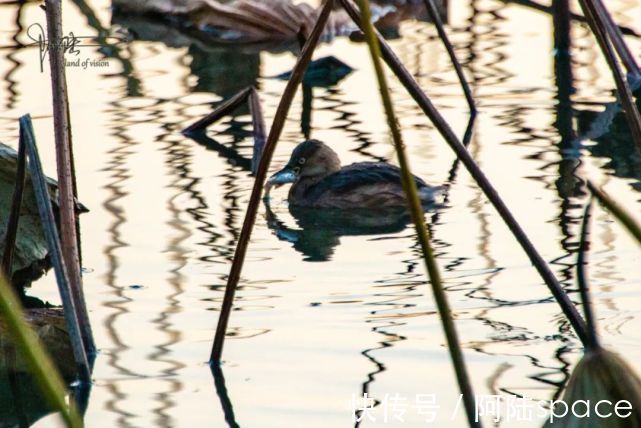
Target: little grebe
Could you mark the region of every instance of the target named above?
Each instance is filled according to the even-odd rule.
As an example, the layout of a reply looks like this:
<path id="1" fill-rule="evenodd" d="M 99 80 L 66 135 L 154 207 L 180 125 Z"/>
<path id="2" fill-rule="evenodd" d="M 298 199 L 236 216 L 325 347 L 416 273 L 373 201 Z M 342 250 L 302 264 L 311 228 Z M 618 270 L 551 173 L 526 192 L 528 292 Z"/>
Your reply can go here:
<path id="1" fill-rule="evenodd" d="M 402 207 L 407 205 L 405 194 L 402 187 L 400 169 L 393 165 L 383 162 L 361 162 L 342 167 L 338 156 L 330 147 L 318 140 L 310 139 L 298 145 L 294 150 L 287 165 L 269 179 L 266 185 L 267 192 L 273 185 L 277 186 L 287 183 L 293 183 L 288 198 L 290 205 L 297 206 L 325 208 L 379 208 Z M 429 186 L 420 178 L 414 177 L 417 189 L 423 205 L 428 205 L 434 202 L 438 188 Z"/>

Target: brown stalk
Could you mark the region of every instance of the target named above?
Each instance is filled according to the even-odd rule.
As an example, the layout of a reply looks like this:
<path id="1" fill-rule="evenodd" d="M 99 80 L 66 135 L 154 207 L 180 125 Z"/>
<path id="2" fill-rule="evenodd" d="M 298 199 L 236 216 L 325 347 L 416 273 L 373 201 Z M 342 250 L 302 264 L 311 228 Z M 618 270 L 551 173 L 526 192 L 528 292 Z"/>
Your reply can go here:
<path id="1" fill-rule="evenodd" d="M 601 189 L 595 185 L 589 180 L 587 180 L 587 186 L 590 191 L 608 211 L 614 215 L 637 241 L 641 245 L 641 225 L 635 221 L 633 217 L 619 204 L 613 200 L 610 196 Z"/>
<path id="2" fill-rule="evenodd" d="M 197 121 L 183 130 L 182 132 L 184 135 L 188 135 L 203 131 L 206 128 L 223 117 L 227 115 L 234 110 L 245 101 L 252 91 L 253 87 L 248 87 L 237 93 L 237 94 L 225 101 L 212 112 L 203 118 Z"/>
<path id="3" fill-rule="evenodd" d="M 607 32 L 616 50 L 628 72 L 637 78 L 641 77 L 641 71 L 633 56 L 623 38 L 621 31 L 614 21 L 612 17 L 601 0 L 594 0 L 593 4 L 598 14 L 600 20 L 605 26 Z"/>
<path id="4" fill-rule="evenodd" d="M 57 284 L 63 305 L 66 323 L 79 376 L 79 380 L 86 383 L 90 382 L 90 369 L 79 319 L 75 305 L 59 237 L 54 217 L 45 177 L 42 168 L 36 144 L 30 116 L 26 115 L 20 118 L 20 128 L 21 138 L 24 142 L 26 152 L 29 158 L 30 173 L 39 214 L 45 237 L 47 241 L 50 259 L 53 266 Z"/>
<path id="5" fill-rule="evenodd" d="M 229 114 L 245 102 L 248 101 L 252 119 L 254 145 L 253 146 L 253 154 L 251 164 L 251 169 L 252 175 L 255 175 L 257 170 L 259 161 L 265 144 L 265 126 L 264 119 L 257 91 L 252 85 L 242 90 L 224 102 L 208 115 L 189 126 L 182 131 L 183 134 L 195 140 L 199 141 L 206 137 L 201 133 L 209 126 L 223 117 Z M 228 152 L 230 150 L 220 147 L 222 151 Z M 206 146 L 211 144 L 204 143 Z"/>
<path id="6" fill-rule="evenodd" d="M 544 13 L 553 14 L 555 9 L 551 6 L 544 5 L 534 1 L 528 0 L 501 0 L 502 2 L 514 4 L 533 9 Z M 640 37 L 641 35 L 639 34 L 633 29 L 629 27 L 623 26 L 618 25 L 617 27 L 623 34 L 632 36 L 636 37 Z M 570 18 L 574 21 L 585 23 L 588 20 L 583 16 L 575 13 L 571 13 Z"/>
<path id="7" fill-rule="evenodd" d="M 606 28 L 598 13 L 592 0 L 579 0 L 579 3 L 588 21 L 590 27 L 596 38 L 615 80 L 619 99 L 623 106 L 628 124 L 639 154 L 641 154 L 641 117 L 634 101 L 630 87 L 622 72 L 617 58 L 613 50 L 608 37 Z"/>
<path id="8" fill-rule="evenodd" d="M 588 330 L 590 340 L 586 350 L 595 350 L 600 347 L 598 336 L 596 330 L 596 323 L 594 314 L 592 308 L 591 299 L 589 291 L 589 285 L 586 272 L 588 263 L 587 257 L 589 246 L 590 222 L 593 203 L 593 197 L 590 198 L 584 210 L 584 214 L 582 222 L 579 249 L 577 260 L 577 281 L 582 302 L 583 310 Z"/>
<path id="9" fill-rule="evenodd" d="M 13 258 L 17 234 L 19 220 L 23 197 L 26 174 L 26 155 L 24 137 L 23 133 L 20 133 L 17 162 L 16 179 L 9 218 L 7 222 L 5 238 L 5 248 L 2 260 L 2 270 L 7 278 L 11 283 Z"/>
<path id="10" fill-rule="evenodd" d="M 430 119 L 493 205 L 521 246 L 545 282 L 571 324 L 582 343 L 587 343 L 586 324 L 561 285 L 554 275 L 545 261 L 538 252 L 488 179 L 475 162 L 465 147 L 458 139 L 450 127 L 431 102 L 379 33 L 376 32 L 381 47 L 382 57 L 423 111 Z M 360 15 L 349 0 L 339 0 L 354 22 L 360 27 L 361 23 Z"/>
<path id="11" fill-rule="evenodd" d="M 64 65 L 64 51 L 61 45 L 62 31 L 61 0 L 46 0 L 47 33 L 49 44 L 49 53 L 53 99 L 54 130 L 56 146 L 56 155 L 59 191 L 60 219 L 60 233 L 62 249 L 75 308 L 80 325 L 82 337 L 88 356 L 93 356 L 96 350 L 83 292 L 79 258 L 76 222 L 73 169 L 71 155 L 71 138 L 68 101 L 68 95 Z"/>
<path id="12" fill-rule="evenodd" d="M 259 163 L 264 149 L 266 138 L 266 128 L 259 97 L 256 89 L 252 87 L 249 96 L 249 105 L 252 118 L 254 146 L 253 144 L 252 169 L 252 174 L 256 175 Z"/>
<path id="13" fill-rule="evenodd" d="M 437 30 L 438 34 L 446 49 L 460 82 L 470 110 L 471 115 L 476 115 L 477 111 L 471 91 L 461 66 L 457 58 L 452 45 L 445 30 L 439 13 L 433 0 L 424 0 L 425 5 L 429 15 L 433 22 Z"/>
<path id="14" fill-rule="evenodd" d="M 448 348 L 462 396 L 468 422 L 471 427 L 482 427 L 476 408 L 475 397 L 467 371 L 452 313 L 442 282 L 440 273 L 430 241 L 429 233 L 425 223 L 424 212 L 416 187 L 416 183 L 412 174 L 408 157 L 405 151 L 402 135 L 395 113 L 387 81 L 380 58 L 380 47 L 374 32 L 368 0 L 358 0 L 364 31 L 370 51 L 389 128 L 391 133 L 401 172 L 402 185 L 406 196 L 411 217 L 414 223 L 436 305 L 438 309 L 439 316 L 446 338 Z"/>
<path id="15" fill-rule="evenodd" d="M 255 220 L 270 162 L 283 128 L 288 112 L 297 89 L 301 82 L 305 71 L 311 59 L 314 50 L 319 40 L 329 16 L 333 4 L 333 0 L 325 0 L 318 18 L 293 70 L 277 109 L 260 161 L 239 239 L 227 283 L 216 332 L 210 357 L 210 365 L 220 363 L 225 336 L 235 294 Z"/>

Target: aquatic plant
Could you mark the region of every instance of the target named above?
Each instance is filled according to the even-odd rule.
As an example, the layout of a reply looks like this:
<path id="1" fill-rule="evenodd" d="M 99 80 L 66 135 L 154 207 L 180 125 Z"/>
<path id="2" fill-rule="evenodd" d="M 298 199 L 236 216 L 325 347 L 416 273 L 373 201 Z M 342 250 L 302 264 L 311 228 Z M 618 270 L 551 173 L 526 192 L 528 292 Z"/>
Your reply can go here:
<path id="1" fill-rule="evenodd" d="M 572 411 L 567 411 L 564 416 L 556 420 L 553 425 L 563 428 L 577 428 L 593 424 L 615 428 L 631 427 L 636 428 L 641 427 L 641 380 L 632 367 L 629 366 L 622 356 L 603 347 L 599 341 L 595 317 L 593 313 L 586 271 L 591 212 L 593 202 L 591 197 L 585 209 L 582 223 L 580 245 L 577 260 L 577 276 L 581 297 L 583 310 L 589 333 L 589 340 L 579 361 L 572 371 L 563 394 L 562 400 L 565 406 L 572 408 Z M 641 230 L 603 191 L 599 190 L 590 183 L 590 188 L 600 201 L 605 201 L 611 211 L 622 223 L 627 224 L 637 231 Z M 623 413 L 627 417 L 620 417 L 618 412 L 610 413 L 606 419 L 599 414 L 593 414 L 586 420 L 585 412 L 590 412 L 590 403 L 603 403 L 613 404 L 616 408 L 620 405 L 625 410 L 630 410 Z M 575 403 L 584 407 L 583 413 L 575 411 Z M 641 234 L 637 238 L 641 244 Z M 599 411 L 596 404 L 595 412 Z"/>
<path id="2" fill-rule="evenodd" d="M 79 326 L 87 358 L 91 359 L 95 356 L 96 348 L 84 296 L 80 264 L 79 223 L 75 208 L 75 200 L 77 196 L 77 190 L 71 133 L 70 113 L 65 68 L 64 49 L 50 49 L 49 56 L 51 75 L 57 174 L 59 185 L 60 215 L 60 235 L 63 257 L 77 316 L 79 320 Z M 62 41 L 62 13 L 60 0 L 46 0 L 45 7 L 47 19 L 47 40 Z"/>
<path id="3" fill-rule="evenodd" d="M 310 63 L 313 52 L 323 31 L 333 4 L 333 0 L 325 0 L 317 20 L 302 50 L 280 101 L 261 155 L 252 191 L 234 256 L 233 262 L 225 289 L 225 293 L 210 357 L 210 365 L 220 363 L 226 330 L 233 302 L 234 295 L 237 287 L 245 257 L 247 248 L 256 217 L 270 162 L 282 130 L 292 101 L 298 87 L 302 81 L 306 67 Z"/>
<path id="4" fill-rule="evenodd" d="M 605 192 L 597 187 L 592 182 L 588 180 L 587 185 L 592 194 L 598 199 L 600 203 L 604 205 L 612 214 L 632 235 L 641 245 L 641 227 L 628 212 L 615 201 Z"/>
<path id="5" fill-rule="evenodd" d="M 482 427 L 481 423 L 477 416 L 475 398 L 470 380 L 466 369 L 463 355 L 447 297 L 444 290 L 439 270 L 430 241 L 429 235 L 425 221 L 423 208 L 405 149 L 399 124 L 396 117 L 386 77 L 380 59 L 381 54 L 380 47 L 373 28 L 368 0 L 358 0 L 359 7 L 361 12 L 361 22 L 369 48 L 389 129 L 391 134 L 400 168 L 402 185 L 407 198 L 409 210 L 415 227 L 435 300 L 444 332 L 447 340 L 448 348 L 462 396 L 469 425 L 475 427 Z"/>
<path id="6" fill-rule="evenodd" d="M 40 388 L 45 398 L 53 409 L 59 412 L 66 424 L 71 428 L 82 427 L 83 425 L 72 399 L 68 404 L 66 400 L 66 389 L 57 369 L 43 347 L 37 336 L 24 320 L 22 307 L 12 287 L 6 279 L 4 274 L 0 273 L 0 313 L 5 322 L 13 344 L 22 357 Z"/>

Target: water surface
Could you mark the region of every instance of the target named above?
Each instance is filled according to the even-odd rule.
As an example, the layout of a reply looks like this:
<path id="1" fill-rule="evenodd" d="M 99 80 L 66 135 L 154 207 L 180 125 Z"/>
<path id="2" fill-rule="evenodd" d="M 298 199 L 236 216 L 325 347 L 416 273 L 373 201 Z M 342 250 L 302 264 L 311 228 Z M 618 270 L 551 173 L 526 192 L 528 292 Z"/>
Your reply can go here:
<path id="1" fill-rule="evenodd" d="M 253 180 L 243 159 L 251 159 L 251 128 L 248 110 L 209 128 L 208 136 L 241 155 L 231 158 L 181 135 L 179 130 L 211 111 L 212 105 L 253 83 L 258 87 L 268 125 L 286 82 L 269 78 L 293 67 L 292 53 L 216 48 L 181 42 L 165 26 L 146 34 L 134 21 L 112 25 L 109 1 L 91 1 L 92 16 L 67 1 L 64 6 L 65 31 L 91 36 L 123 26 L 136 29 L 137 39 L 108 51 L 108 67 L 67 68 L 80 198 L 92 211 L 82 217 L 84 282 L 99 353 L 93 374 L 94 382 L 85 419 L 89 427 L 181 427 L 226 426 L 225 417 L 207 361 L 231 260 Z M 374 235 L 308 231 L 289 213 L 283 188 L 272 192 L 271 210 L 261 206 L 237 295 L 222 366 L 229 400 L 238 425 L 252 427 L 352 427 L 350 399 L 366 392 L 380 401 L 397 393 L 408 400 L 405 422 L 387 422 L 396 426 L 425 426 L 424 418 L 414 405 L 418 394 L 436 394 L 439 410 L 435 426 L 467 426 L 461 411 L 454 416 L 458 391 L 413 229 L 403 226 Z M 639 170 L 597 140 L 576 141 L 572 134 L 613 100 L 611 76 L 587 27 L 573 26 L 572 76 L 556 70 L 551 16 L 499 0 L 450 1 L 449 30 L 479 106 L 469 148 L 566 288 L 575 291 L 574 269 L 580 220 L 587 193 L 579 177 L 590 177 L 636 214 L 640 211 Z M 401 86 L 391 78 L 394 99 L 415 173 L 430 183 L 449 186 L 447 204 L 427 217 L 476 394 L 521 394 L 538 400 L 555 398 L 582 349 L 549 292 L 487 200 Z M 365 45 L 342 38 L 321 46 L 315 57 L 333 55 L 357 69 L 335 86 L 314 89 L 310 136 L 329 142 L 345 162 L 395 159 Z M 605 211 L 595 209 L 590 274 L 602 340 L 641 372 L 640 249 Z M 0 5 L 0 141 L 16 147 L 19 115 L 31 113 L 47 172 L 55 174 L 49 74 L 40 72 L 37 48 L 27 46 L 26 27 L 45 18 L 37 3 Z M 391 45 L 462 138 L 470 115 L 448 59 L 430 23 L 407 20 Z M 285 162 L 294 146 L 304 138 L 301 122 L 303 99 L 298 93 L 273 161 L 274 171 Z M 640 33 L 641 5 L 631 0 L 607 2 L 617 21 Z M 58 302 L 53 274 L 34 284 L 30 294 Z M 383 425 L 382 405 L 377 406 L 376 422 L 366 419 L 359 426 Z M 96 47 L 83 47 L 82 57 L 106 58 Z M 633 52 L 641 51 L 639 38 L 627 38 Z M 36 426 L 51 426 L 51 419 L 43 419 Z M 538 422 L 524 421 L 519 426 L 539 426 Z"/>

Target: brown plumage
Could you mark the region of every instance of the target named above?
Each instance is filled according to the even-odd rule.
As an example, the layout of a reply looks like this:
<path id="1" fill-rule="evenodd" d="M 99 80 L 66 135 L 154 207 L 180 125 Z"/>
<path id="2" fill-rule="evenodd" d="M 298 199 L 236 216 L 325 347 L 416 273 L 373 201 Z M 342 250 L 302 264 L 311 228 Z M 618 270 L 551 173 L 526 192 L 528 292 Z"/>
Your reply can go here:
<path id="1" fill-rule="evenodd" d="M 342 167 L 337 154 L 328 146 L 321 141 L 312 139 L 299 144 L 293 152 L 287 165 L 267 181 L 266 189 L 287 183 L 293 183 L 288 196 L 289 203 L 294 206 L 328 208 L 385 208 L 406 206 L 406 200 L 401 181 L 400 168 L 384 162 L 361 162 Z M 414 177 L 417 189 L 424 205 L 432 204 L 438 189 L 428 185 L 420 178 Z"/>

